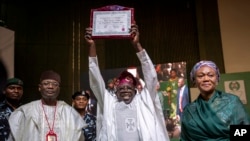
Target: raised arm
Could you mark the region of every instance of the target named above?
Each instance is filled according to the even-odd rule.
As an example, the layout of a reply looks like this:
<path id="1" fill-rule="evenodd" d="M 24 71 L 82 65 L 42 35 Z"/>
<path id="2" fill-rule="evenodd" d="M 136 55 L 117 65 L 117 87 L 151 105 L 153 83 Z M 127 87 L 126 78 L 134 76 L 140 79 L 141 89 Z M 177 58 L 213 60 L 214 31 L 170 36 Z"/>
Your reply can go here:
<path id="1" fill-rule="evenodd" d="M 142 70 L 144 78 L 145 84 L 145 86 L 148 90 L 153 101 L 154 99 L 155 101 L 156 92 L 155 88 L 158 81 L 157 79 L 157 75 L 153 64 L 145 49 L 141 46 L 139 39 L 139 33 L 138 26 L 134 24 L 131 27 L 130 32 L 132 39 L 131 37 L 131 42 L 133 46 L 137 52 L 137 55 L 141 63 Z"/>
<path id="2" fill-rule="evenodd" d="M 89 46 L 89 57 L 97 57 L 96 49 L 95 42 L 92 38 L 92 28 L 88 27 L 87 29 L 86 27 L 85 36 L 84 35 L 85 39 Z"/>
<path id="3" fill-rule="evenodd" d="M 90 87 L 98 101 L 98 105 L 99 103 L 100 107 L 103 107 L 104 105 L 103 100 L 104 102 L 104 95 L 106 90 L 105 87 L 105 83 L 102 76 L 99 68 L 97 55 L 96 50 L 95 42 L 92 38 L 92 28 L 86 28 L 85 36 L 84 36 L 87 43 L 89 47 L 89 79 Z"/>

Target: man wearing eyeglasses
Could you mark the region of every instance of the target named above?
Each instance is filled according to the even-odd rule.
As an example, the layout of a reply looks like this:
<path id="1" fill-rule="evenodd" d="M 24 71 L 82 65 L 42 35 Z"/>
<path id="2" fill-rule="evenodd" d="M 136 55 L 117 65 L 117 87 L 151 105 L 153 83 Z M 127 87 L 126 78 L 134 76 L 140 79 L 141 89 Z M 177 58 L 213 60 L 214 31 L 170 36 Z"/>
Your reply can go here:
<path id="1" fill-rule="evenodd" d="M 38 86 L 38 89 L 41 94 L 41 99 L 39 100 L 33 101 L 22 106 L 15 110 L 11 115 L 9 119 L 10 126 L 11 130 L 11 135 L 9 139 L 10 141 L 14 140 L 15 141 L 32 141 L 30 140 L 39 141 L 37 140 L 46 141 L 84 141 L 84 137 L 82 133 L 82 128 L 85 128 L 87 125 L 82 119 L 80 115 L 75 111 L 75 109 L 63 101 L 57 99 L 59 95 L 60 91 L 61 78 L 59 74 L 51 70 L 49 70 L 42 73 L 40 78 L 40 82 Z"/>
<path id="2" fill-rule="evenodd" d="M 4 95 L 5 99 L 4 101 L 0 103 L 0 140 L 3 141 L 7 140 L 10 132 L 10 128 L 9 126 L 8 119 L 12 112 L 21 105 L 21 101 L 23 94 L 23 81 L 17 78 L 11 78 L 9 79 L 8 79 L 3 91 L 3 95 Z"/>

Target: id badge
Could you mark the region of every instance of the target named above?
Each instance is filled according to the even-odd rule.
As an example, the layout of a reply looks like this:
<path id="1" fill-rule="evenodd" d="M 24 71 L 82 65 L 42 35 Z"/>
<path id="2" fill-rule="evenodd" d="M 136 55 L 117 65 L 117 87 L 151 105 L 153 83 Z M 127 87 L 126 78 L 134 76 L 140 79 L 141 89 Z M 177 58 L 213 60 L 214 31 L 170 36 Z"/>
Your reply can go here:
<path id="1" fill-rule="evenodd" d="M 50 131 L 46 136 L 46 141 L 57 141 L 57 135 L 52 131 Z"/>

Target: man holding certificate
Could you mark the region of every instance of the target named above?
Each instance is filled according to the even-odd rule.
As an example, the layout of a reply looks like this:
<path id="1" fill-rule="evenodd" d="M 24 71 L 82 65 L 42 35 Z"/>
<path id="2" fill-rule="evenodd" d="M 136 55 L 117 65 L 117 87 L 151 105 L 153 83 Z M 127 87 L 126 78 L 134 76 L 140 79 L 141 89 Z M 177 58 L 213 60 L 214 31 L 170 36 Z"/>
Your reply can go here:
<path id="1" fill-rule="evenodd" d="M 158 81 L 156 72 L 153 64 L 145 49 L 141 45 L 139 41 L 139 33 L 137 25 L 132 25 L 129 31 L 131 37 L 131 41 L 132 45 L 137 52 L 137 56 L 141 63 L 141 65 L 145 83 L 145 86 L 139 95 L 136 88 L 137 84 L 136 78 L 129 72 L 125 70 L 117 77 L 119 82 L 115 93 L 116 97 L 112 96 L 106 88 L 105 83 L 101 75 L 97 57 L 95 42 L 92 37 L 92 28 L 86 28 L 85 39 L 89 46 L 89 76 L 90 86 L 98 101 L 97 124 L 97 141 L 165 141 L 169 141 L 169 138 L 166 129 L 163 115 L 159 98 L 155 89 Z"/>

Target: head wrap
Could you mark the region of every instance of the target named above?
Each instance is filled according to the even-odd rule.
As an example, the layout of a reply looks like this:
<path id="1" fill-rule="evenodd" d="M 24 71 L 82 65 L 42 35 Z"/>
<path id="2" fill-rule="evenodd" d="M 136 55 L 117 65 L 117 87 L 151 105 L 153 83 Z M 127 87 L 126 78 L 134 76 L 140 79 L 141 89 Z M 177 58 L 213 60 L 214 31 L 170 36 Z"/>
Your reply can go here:
<path id="1" fill-rule="evenodd" d="M 6 84 L 5 87 L 5 88 L 9 86 L 10 85 L 16 85 L 23 86 L 23 81 L 17 78 L 11 78 L 9 79 L 8 79 Z"/>
<path id="2" fill-rule="evenodd" d="M 198 70 L 203 66 L 207 66 L 215 70 L 217 76 L 217 80 L 219 83 L 220 75 L 219 69 L 214 62 L 210 61 L 202 60 L 204 61 L 201 61 L 195 64 L 190 73 L 190 78 L 192 83 L 195 84 L 195 77 L 197 70 Z"/>
<path id="3" fill-rule="evenodd" d="M 59 83 L 61 83 L 61 79 L 60 75 L 52 70 L 48 70 L 46 71 L 45 71 L 41 74 L 40 81 L 41 82 L 46 79 L 51 79 L 57 81 Z"/>
<path id="4" fill-rule="evenodd" d="M 118 78 L 119 84 L 118 85 L 126 83 L 128 83 L 134 86 L 138 85 L 137 84 L 136 78 L 129 72 L 126 70 L 122 72 Z"/>
<path id="5" fill-rule="evenodd" d="M 88 92 L 86 91 L 79 91 L 75 92 L 72 96 L 72 99 L 74 99 L 78 96 L 85 96 L 88 100 L 90 96 Z"/>

